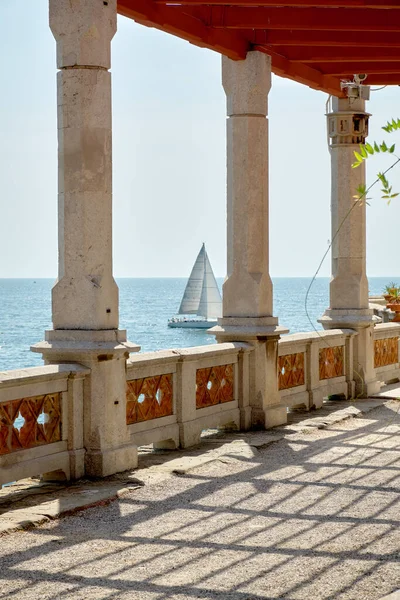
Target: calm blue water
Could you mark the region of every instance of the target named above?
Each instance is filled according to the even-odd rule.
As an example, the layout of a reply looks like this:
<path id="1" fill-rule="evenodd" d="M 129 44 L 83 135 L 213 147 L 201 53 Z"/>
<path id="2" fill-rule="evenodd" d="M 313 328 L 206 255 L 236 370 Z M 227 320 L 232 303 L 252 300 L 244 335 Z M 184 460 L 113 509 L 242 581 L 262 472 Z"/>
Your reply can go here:
<path id="1" fill-rule="evenodd" d="M 216 341 L 204 331 L 198 330 L 171 329 L 167 327 L 167 320 L 177 311 L 186 283 L 186 278 L 161 279 L 118 279 L 120 291 L 120 327 L 128 330 L 128 339 L 140 345 L 144 351 L 209 344 Z M 40 356 L 29 351 L 29 346 L 43 339 L 44 330 L 51 327 L 51 288 L 54 280 L 12 279 L 0 279 L 0 371 L 43 364 Z M 307 278 L 275 278 L 274 283 L 274 314 L 278 316 L 281 324 L 289 328 L 292 333 L 313 330 L 305 314 L 304 301 L 309 282 Z M 308 309 L 315 326 L 320 328 L 315 319 L 321 316 L 328 305 L 329 278 L 319 278 L 314 283 L 309 296 Z M 380 294 L 385 284 L 390 281 L 400 279 L 395 277 L 370 278 L 369 284 L 371 294 Z M 218 282 L 222 286 L 222 278 Z"/>

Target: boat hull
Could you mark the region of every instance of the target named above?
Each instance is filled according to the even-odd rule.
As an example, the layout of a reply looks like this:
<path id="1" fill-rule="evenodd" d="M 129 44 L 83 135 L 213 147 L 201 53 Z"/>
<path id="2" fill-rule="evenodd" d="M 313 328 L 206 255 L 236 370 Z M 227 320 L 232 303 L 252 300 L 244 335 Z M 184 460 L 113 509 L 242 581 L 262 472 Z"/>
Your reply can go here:
<path id="1" fill-rule="evenodd" d="M 217 325 L 217 320 L 194 320 L 192 321 L 188 320 L 186 321 L 177 321 L 173 322 L 173 321 L 168 322 L 168 327 L 175 328 L 181 328 L 202 329 L 208 329 Z"/>

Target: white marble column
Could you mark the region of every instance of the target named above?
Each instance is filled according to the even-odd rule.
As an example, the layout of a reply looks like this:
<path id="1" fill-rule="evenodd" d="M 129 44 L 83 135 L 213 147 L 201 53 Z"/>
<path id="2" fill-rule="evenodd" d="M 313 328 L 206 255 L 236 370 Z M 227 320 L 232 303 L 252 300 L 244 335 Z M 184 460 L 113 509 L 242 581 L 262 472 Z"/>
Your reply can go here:
<path id="1" fill-rule="evenodd" d="M 278 325 L 278 319 L 273 316 L 273 295 L 269 267 L 268 147 L 268 94 L 271 87 L 271 58 L 262 52 L 249 52 L 244 61 L 235 61 L 222 57 L 222 80 L 227 99 L 227 276 L 223 288 L 223 317 L 212 331 L 219 341 L 237 340 L 251 342 L 254 346 L 250 367 L 251 421 L 248 425 L 258 425 L 271 426 L 286 422 L 286 408 L 279 404 L 277 372 L 277 345 L 280 334 L 288 331 Z"/>
<path id="2" fill-rule="evenodd" d="M 58 154 L 59 276 L 52 293 L 53 330 L 46 332 L 45 342 L 36 345 L 31 349 L 42 353 L 46 362 L 80 362 L 91 369 L 90 381 L 85 386 L 85 402 L 84 429 L 86 453 L 86 474 L 103 476 L 135 466 L 137 459 L 127 433 L 125 407 L 125 361 L 130 352 L 139 349 L 126 341 L 126 332 L 118 329 L 118 289 L 113 277 L 112 266 L 112 148 L 110 55 L 111 41 L 116 31 L 117 0 L 49 0 L 50 27 L 56 40 L 57 53 Z"/>
<path id="3" fill-rule="evenodd" d="M 328 121 L 328 130 L 331 142 L 331 194 L 332 244 L 332 276 L 330 286 L 330 306 L 320 320 L 325 329 L 340 328 L 350 328 L 356 330 L 358 334 L 354 340 L 354 374 L 357 396 L 367 396 L 378 391 L 379 387 L 374 368 L 373 328 L 374 324 L 373 310 L 369 309 L 368 292 L 368 282 L 366 272 L 366 202 L 356 203 L 354 197 L 360 184 L 365 184 L 365 164 L 353 170 L 352 165 L 355 161 L 354 152 L 359 150 L 359 144 L 364 143 L 368 132 L 368 115 L 365 111 L 365 101 L 360 99 L 340 98 L 333 98 L 333 112 L 327 115 Z"/>

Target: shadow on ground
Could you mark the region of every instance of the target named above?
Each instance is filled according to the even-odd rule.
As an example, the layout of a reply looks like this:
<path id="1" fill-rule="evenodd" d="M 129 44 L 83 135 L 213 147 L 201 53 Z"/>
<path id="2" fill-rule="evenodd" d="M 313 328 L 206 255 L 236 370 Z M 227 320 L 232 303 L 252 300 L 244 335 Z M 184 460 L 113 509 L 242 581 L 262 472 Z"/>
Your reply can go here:
<path id="1" fill-rule="evenodd" d="M 32 530 L 2 537 L 0 547 L 0 599 L 133 599 L 148 600 L 214 598 L 231 600 L 306 599 L 375 600 L 397 588 L 400 578 L 399 494 L 400 480 L 399 403 L 390 402 L 363 417 L 342 422 L 322 431 L 315 428 L 293 434 L 267 447 L 253 445 L 239 436 L 230 445 L 228 453 L 190 472 L 174 475 L 132 491 L 112 504 L 91 509 Z"/>

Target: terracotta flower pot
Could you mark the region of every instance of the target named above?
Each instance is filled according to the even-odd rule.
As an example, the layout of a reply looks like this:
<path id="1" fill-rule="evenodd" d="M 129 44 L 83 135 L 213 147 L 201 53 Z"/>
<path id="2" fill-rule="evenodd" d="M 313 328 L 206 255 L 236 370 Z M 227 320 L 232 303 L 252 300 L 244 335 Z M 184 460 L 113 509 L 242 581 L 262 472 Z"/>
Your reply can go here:
<path id="1" fill-rule="evenodd" d="M 387 308 L 388 308 L 394 312 L 395 312 L 395 318 L 392 320 L 395 322 L 400 322 L 400 303 L 389 303 L 387 304 Z"/>

